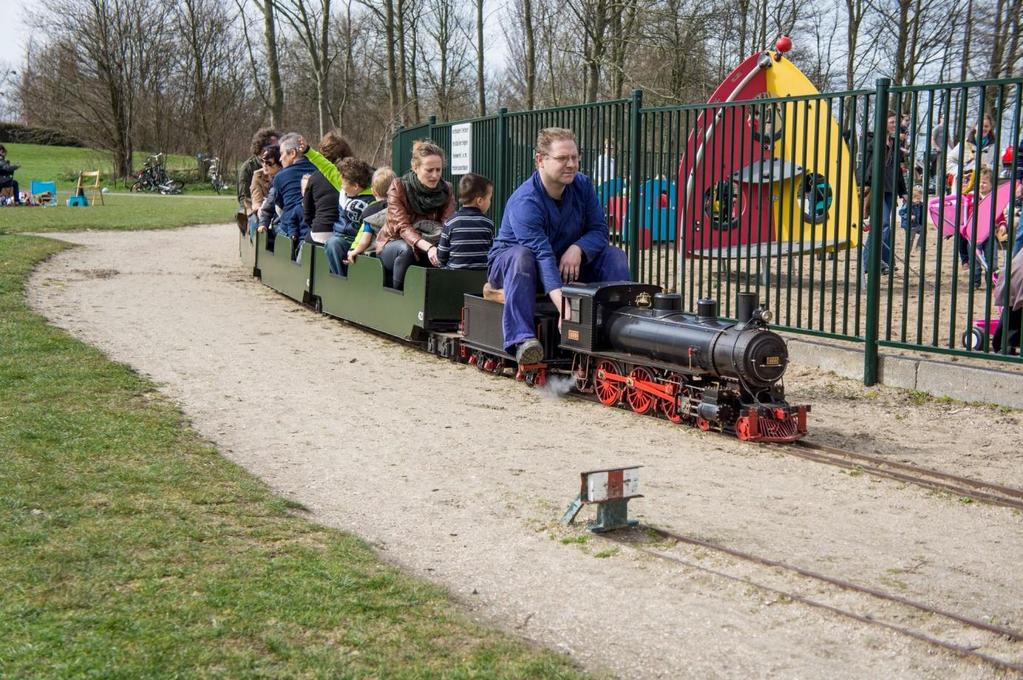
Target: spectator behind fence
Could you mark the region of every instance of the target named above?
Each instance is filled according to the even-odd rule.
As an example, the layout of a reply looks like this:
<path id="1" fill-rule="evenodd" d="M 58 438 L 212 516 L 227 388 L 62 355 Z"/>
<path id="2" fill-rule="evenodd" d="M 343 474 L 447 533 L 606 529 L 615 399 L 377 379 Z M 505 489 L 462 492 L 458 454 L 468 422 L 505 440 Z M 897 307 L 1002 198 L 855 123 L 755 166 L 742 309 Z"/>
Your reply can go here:
<path id="1" fill-rule="evenodd" d="M 615 147 L 614 142 L 610 139 L 605 139 L 604 141 L 602 154 L 598 156 L 593 168 L 593 175 L 592 180 L 595 185 L 599 185 L 609 181 L 616 177 Z"/>
<path id="2" fill-rule="evenodd" d="M 442 179 L 444 160 L 443 150 L 430 140 L 417 140 L 413 146 L 410 172 L 393 181 L 388 192 L 387 221 L 377 236 L 377 252 L 388 274 L 390 285 L 399 290 L 403 289 L 406 270 L 414 263 L 424 266 L 437 266 L 437 247 L 443 223 L 455 212 L 455 197 L 452 185 Z"/>
<path id="3" fill-rule="evenodd" d="M 986 260 L 985 254 L 988 239 L 974 245 L 970 239 L 970 231 L 972 231 L 972 219 L 960 226 L 967 233 L 961 233 L 958 245 L 958 252 L 961 265 L 967 269 L 970 265 L 971 253 L 976 252 L 978 263 L 973 274 L 972 286 L 978 289 L 982 284 L 983 269 L 987 268 L 989 264 Z M 981 168 L 978 178 L 976 199 L 969 201 L 975 209 L 970 213 L 975 215 L 978 221 L 990 216 L 976 214 L 977 208 L 984 199 L 991 193 L 993 176 L 990 168 Z M 989 265 L 992 270 L 997 269 L 997 249 L 993 250 L 995 260 Z"/>
<path id="4" fill-rule="evenodd" d="M 14 173 L 20 166 L 12 164 L 7 160 L 6 155 L 7 152 L 6 147 L 0 144 L 0 189 L 8 188 L 12 188 L 14 205 L 21 205 L 19 184 L 13 177 Z"/>
<path id="5" fill-rule="evenodd" d="M 898 118 L 894 112 L 889 112 L 887 119 L 887 128 L 882 150 L 881 168 L 882 174 L 881 240 L 881 275 L 887 275 L 892 267 L 892 244 L 891 219 L 896 201 L 906 196 L 906 182 L 901 167 L 903 160 L 899 144 Z M 873 135 L 867 134 L 865 142 L 865 151 L 862 172 L 865 188 L 865 202 L 877 199 L 870 196 L 869 188 L 872 180 L 873 158 Z M 869 232 L 863 252 L 860 271 L 867 272 L 872 241 L 878 229 L 874 228 Z"/>
<path id="6" fill-rule="evenodd" d="M 324 171 L 325 168 L 335 172 L 337 163 L 353 155 L 350 145 L 337 131 L 328 131 L 321 139 L 318 153 L 310 149 L 305 151 L 306 158 L 319 170 L 310 177 L 303 199 L 304 219 L 310 227 L 310 239 L 318 243 L 326 243 L 333 233 L 333 228 L 339 217 L 340 186 L 331 180 Z"/>
<path id="7" fill-rule="evenodd" d="M 254 205 L 251 196 L 252 178 L 255 172 L 262 167 L 262 160 L 261 155 L 265 147 L 278 144 L 278 132 L 271 128 L 262 128 L 254 134 L 250 144 L 250 156 L 239 169 L 237 188 L 238 207 L 249 217 L 250 232 L 252 228 L 252 215 L 258 212 L 260 205 Z"/>
<path id="8" fill-rule="evenodd" d="M 280 149 L 282 169 L 273 179 L 271 186 L 275 191 L 275 203 L 281 210 L 280 221 L 275 231 L 279 235 L 284 235 L 297 243 L 305 239 L 310 230 L 304 219 L 301 188 L 303 176 L 317 172 L 316 168 L 303 154 L 305 143 L 300 134 L 292 132 L 285 135 L 280 139 Z"/>
<path id="9" fill-rule="evenodd" d="M 462 206 L 445 224 L 437 250 L 440 266 L 449 269 L 486 269 L 488 253 L 493 239 L 495 228 L 493 222 L 485 214 L 490 208 L 493 195 L 493 182 L 484 176 L 468 172 L 459 182 L 459 193 Z"/>
<path id="10" fill-rule="evenodd" d="M 909 249 L 913 248 L 914 243 L 920 236 L 925 220 L 925 207 L 923 201 L 923 186 L 915 185 L 912 191 L 911 201 L 905 202 L 899 209 L 901 228 L 907 232 Z M 922 238 L 918 243 L 919 248 L 923 248 Z"/>

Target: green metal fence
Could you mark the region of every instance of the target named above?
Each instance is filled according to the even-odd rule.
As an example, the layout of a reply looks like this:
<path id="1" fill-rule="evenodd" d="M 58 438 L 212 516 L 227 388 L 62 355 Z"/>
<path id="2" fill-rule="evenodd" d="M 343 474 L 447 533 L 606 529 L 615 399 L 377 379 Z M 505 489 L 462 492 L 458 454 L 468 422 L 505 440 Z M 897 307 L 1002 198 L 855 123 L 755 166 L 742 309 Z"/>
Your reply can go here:
<path id="1" fill-rule="evenodd" d="M 738 291 L 754 290 L 773 308 L 776 324 L 789 331 L 864 343 L 864 382 L 876 383 L 878 348 L 886 346 L 1020 363 L 1005 344 L 995 352 L 991 332 L 1007 299 L 995 300 L 993 290 L 1014 243 L 1023 244 L 1014 198 L 1017 161 L 1002 159 L 1002 149 L 1019 146 L 1023 78 L 900 88 L 880 79 L 874 89 L 738 102 L 645 108 L 639 90 L 630 99 L 515 113 L 502 110 L 486 118 L 423 125 L 399 130 L 392 143 L 394 169 L 408 171 L 412 141 L 429 137 L 450 152 L 452 125 L 472 124 L 472 170 L 495 180 L 494 218 L 499 224 L 507 197 L 534 171 L 533 148 L 538 130 L 552 126 L 572 128 L 578 136 L 582 171 L 591 176 L 608 219 L 612 241 L 627 252 L 634 278 L 680 292 L 688 310 L 702 297 L 718 298 L 723 315 L 732 316 Z M 990 197 L 985 199 L 980 180 L 986 167 L 991 170 Z M 1008 234 L 1004 249 L 994 234 L 1000 224 Z M 984 112 L 993 113 L 993 123 L 985 138 Z M 895 130 L 889 135 L 889 113 L 895 116 Z"/>

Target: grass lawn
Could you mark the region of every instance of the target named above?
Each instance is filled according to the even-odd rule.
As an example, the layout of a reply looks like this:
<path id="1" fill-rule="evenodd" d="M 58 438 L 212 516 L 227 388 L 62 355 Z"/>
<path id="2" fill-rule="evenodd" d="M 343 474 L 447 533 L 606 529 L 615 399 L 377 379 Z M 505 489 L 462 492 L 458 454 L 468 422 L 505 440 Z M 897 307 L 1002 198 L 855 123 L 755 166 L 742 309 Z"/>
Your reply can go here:
<path id="1" fill-rule="evenodd" d="M 124 230 L 166 228 L 198 224 L 233 222 L 237 203 L 234 197 L 187 195 L 182 196 L 138 195 L 108 195 L 104 197 L 105 205 L 93 205 L 83 208 L 70 208 L 62 204 L 55 207 L 0 207 L 0 234 L 75 230 L 91 228 Z"/>
<path id="2" fill-rule="evenodd" d="M 469 624 L 439 589 L 382 564 L 360 540 L 301 519 L 301 509 L 273 495 L 263 484 L 229 462 L 183 424 L 181 413 L 135 373 L 47 324 L 23 305 L 24 279 L 38 262 L 64 247 L 55 241 L 23 236 L 0 236 L 0 582 L 0 677 L 230 677 L 525 678 L 578 676 L 565 659 Z"/>
<path id="3" fill-rule="evenodd" d="M 67 198 L 66 192 L 75 187 L 78 172 L 100 170 L 103 174 L 101 183 L 112 191 L 126 191 L 124 184 L 113 179 L 111 157 L 109 152 L 94 149 L 11 143 L 5 143 L 8 161 L 20 166 L 15 175 L 24 192 L 29 190 L 30 180 L 56 181 L 61 198 Z M 166 166 L 169 173 L 198 170 L 195 157 L 171 154 L 166 156 Z M 133 170 L 139 170 L 150 153 L 138 151 L 133 154 Z M 198 187 L 190 185 L 185 188 L 187 192 L 199 191 L 213 194 L 207 183 Z M 226 177 L 230 183 L 231 175 L 228 171 Z M 233 185 L 226 193 L 234 193 Z"/>

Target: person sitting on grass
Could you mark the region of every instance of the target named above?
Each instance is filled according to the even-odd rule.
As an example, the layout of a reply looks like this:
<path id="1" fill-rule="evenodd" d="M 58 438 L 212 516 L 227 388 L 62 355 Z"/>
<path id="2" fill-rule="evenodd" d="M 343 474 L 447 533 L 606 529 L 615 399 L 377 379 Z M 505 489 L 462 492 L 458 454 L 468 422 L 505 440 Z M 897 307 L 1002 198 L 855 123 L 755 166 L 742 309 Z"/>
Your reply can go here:
<path id="1" fill-rule="evenodd" d="M 334 275 L 347 274 L 347 254 L 363 228 L 363 212 L 375 200 L 371 187 L 373 171 L 369 164 L 362 160 L 352 157 L 342 159 L 338 165 L 341 181 L 341 192 L 346 199 L 344 209 L 340 211 L 339 218 L 333 228 L 333 233 L 324 245 L 330 270 Z"/>
<path id="2" fill-rule="evenodd" d="M 0 189 L 8 188 L 12 188 L 13 192 L 13 201 L 14 205 L 21 205 L 19 185 L 13 176 L 19 166 L 10 163 L 6 157 L 7 149 L 0 143 Z"/>
<path id="3" fill-rule="evenodd" d="M 358 256 L 366 252 L 372 246 L 375 236 L 386 221 L 387 193 L 391 183 L 397 177 L 390 167 L 380 167 L 374 173 L 372 179 L 372 191 L 375 200 L 367 206 L 363 213 L 363 226 L 356 241 L 347 253 L 346 264 L 354 263 Z"/>
<path id="4" fill-rule="evenodd" d="M 493 195 L 493 182 L 484 176 L 468 172 L 459 182 L 459 191 L 462 207 L 445 223 L 438 246 L 437 254 L 440 265 L 448 269 L 487 269 L 487 256 L 492 243 L 495 229 L 494 223 L 484 214 L 489 210 Z"/>

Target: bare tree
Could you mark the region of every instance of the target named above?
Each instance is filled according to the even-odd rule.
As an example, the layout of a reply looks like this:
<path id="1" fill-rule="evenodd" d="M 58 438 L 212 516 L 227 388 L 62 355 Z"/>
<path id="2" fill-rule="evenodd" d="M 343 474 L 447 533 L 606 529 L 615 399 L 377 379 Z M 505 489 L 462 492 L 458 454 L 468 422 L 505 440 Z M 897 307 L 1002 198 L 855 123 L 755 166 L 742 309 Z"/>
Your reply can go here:
<path id="1" fill-rule="evenodd" d="M 276 0 L 277 9 L 294 31 L 305 49 L 316 88 L 316 95 L 319 133 L 322 137 L 328 126 L 336 126 L 336 120 L 329 98 L 327 87 L 331 67 L 336 57 L 331 48 L 330 40 L 331 18 L 331 0 Z"/>
<path id="2" fill-rule="evenodd" d="M 484 61 L 485 48 L 484 45 L 484 0 L 475 0 L 476 10 L 476 40 L 477 62 L 477 90 L 478 116 L 486 116 L 485 66 Z"/>
<path id="3" fill-rule="evenodd" d="M 457 0 L 428 0 L 425 6 L 426 12 L 422 18 L 425 33 L 431 37 L 436 48 L 423 61 L 424 68 L 417 69 L 432 86 L 436 111 L 444 121 L 449 119 L 460 101 L 468 99 L 467 77 L 470 67 L 468 43 L 469 22 L 458 10 Z"/>
<path id="4" fill-rule="evenodd" d="M 271 126 L 280 127 L 283 123 L 284 91 L 281 77 L 276 30 L 276 21 L 274 0 L 259 0 L 264 19 L 264 41 L 269 82 L 270 100 Z"/>
<path id="5" fill-rule="evenodd" d="M 69 122 L 84 142 L 112 151 L 115 172 L 122 177 L 130 174 L 135 143 L 135 130 L 140 94 L 165 65 L 168 16 L 168 8 L 158 3 L 149 3 L 144 0 L 56 0 L 49 7 L 50 44 L 42 49 L 49 52 L 48 59 L 61 66 L 60 77 L 63 81 L 41 96 L 41 110 L 58 103 L 63 107 L 60 111 L 38 110 L 41 117 L 53 121 L 53 127 L 66 127 Z"/>

